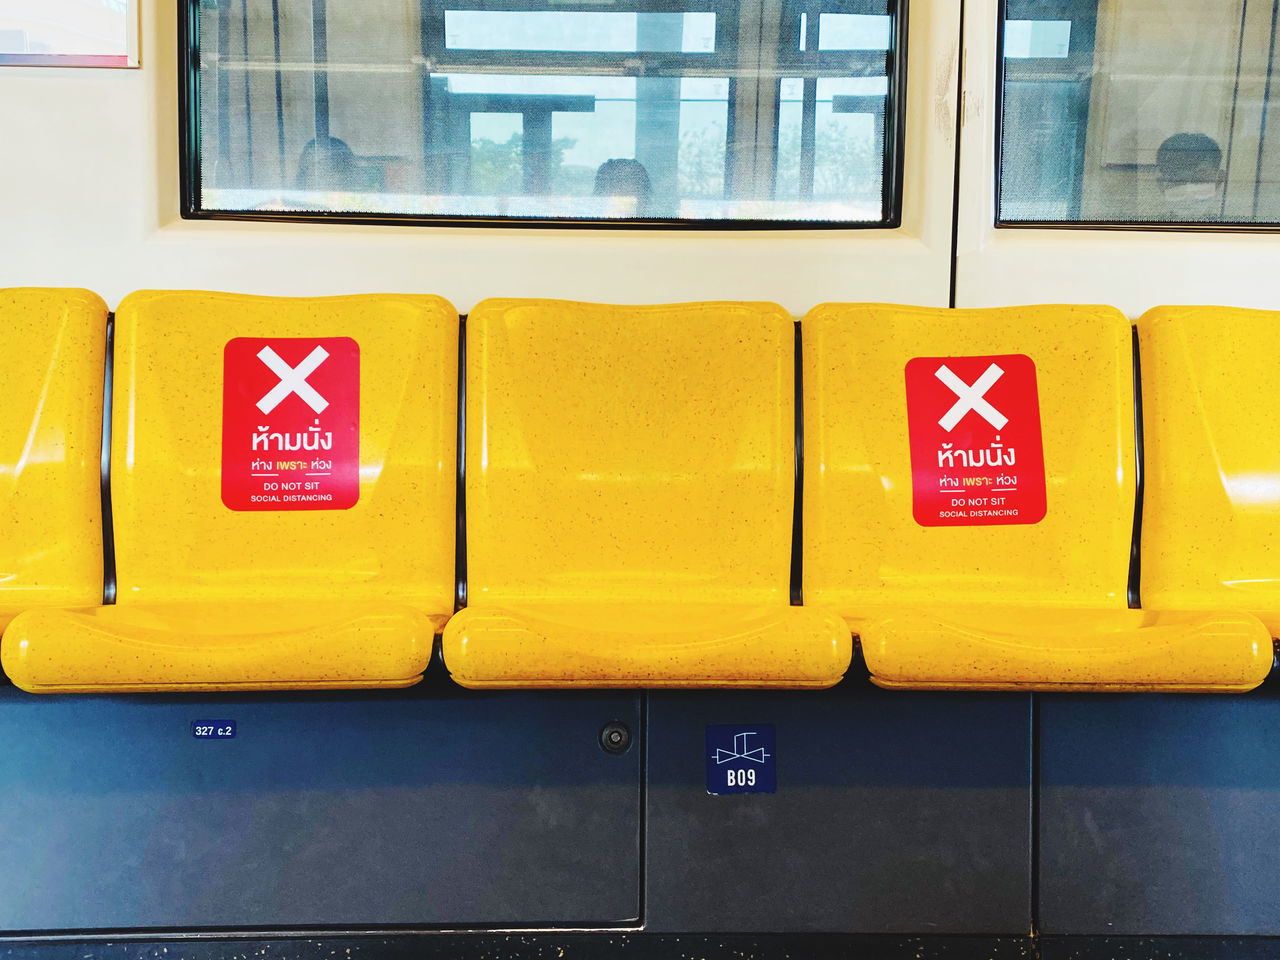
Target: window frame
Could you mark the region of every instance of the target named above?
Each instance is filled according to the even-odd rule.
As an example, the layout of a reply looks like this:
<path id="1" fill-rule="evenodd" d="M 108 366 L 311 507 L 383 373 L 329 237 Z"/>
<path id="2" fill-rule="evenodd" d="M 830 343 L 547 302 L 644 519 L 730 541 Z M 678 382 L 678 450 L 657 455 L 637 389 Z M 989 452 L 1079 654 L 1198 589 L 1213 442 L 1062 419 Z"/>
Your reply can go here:
<path id="1" fill-rule="evenodd" d="M 185 220 L 311 223 L 394 226 L 487 226 L 505 228 L 558 228 L 720 231 L 876 231 L 895 230 L 902 227 L 907 116 L 909 0 L 889 0 L 896 8 L 885 54 L 888 86 L 881 188 L 884 217 L 876 221 L 753 219 L 690 219 L 654 217 L 608 218 L 537 217 L 497 217 L 486 215 L 257 210 L 235 211 L 205 209 L 200 203 L 200 157 L 201 135 L 200 87 L 200 0 L 178 0 L 178 105 L 180 216 Z M 711 0 L 718 16 L 717 35 L 721 34 L 724 0 Z M 771 80 L 776 87 L 783 79 L 779 75 Z"/>
<path id="2" fill-rule="evenodd" d="M 1004 144 L 1006 62 L 1004 54 L 1005 27 L 1009 19 L 1029 19 L 1010 16 L 1010 7 L 1019 0 L 998 0 L 994 46 L 996 58 L 994 65 L 995 88 L 993 101 L 994 161 L 991 171 L 994 208 L 994 229 L 999 230 L 1076 230 L 1114 232 L 1233 234 L 1280 234 L 1280 221 L 1250 221 L 1214 222 L 1157 220 L 1145 221 L 1107 219 L 1091 220 L 1006 220 L 1001 217 Z M 1061 70 L 1046 70 L 1045 73 L 1069 73 L 1075 58 L 1069 57 Z M 1070 3 L 1062 2 L 1061 7 L 1066 10 Z"/>

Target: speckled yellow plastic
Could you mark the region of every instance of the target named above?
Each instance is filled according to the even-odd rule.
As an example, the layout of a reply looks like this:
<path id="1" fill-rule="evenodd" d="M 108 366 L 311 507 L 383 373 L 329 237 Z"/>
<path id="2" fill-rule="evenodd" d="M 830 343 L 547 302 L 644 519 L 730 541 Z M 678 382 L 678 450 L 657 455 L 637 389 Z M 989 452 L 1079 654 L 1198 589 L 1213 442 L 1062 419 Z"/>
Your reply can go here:
<path id="1" fill-rule="evenodd" d="M 320 600 L 303 603 L 239 602 L 224 608 L 206 604 L 135 604 L 102 607 L 86 612 L 52 610 L 23 614 L 11 625 L 11 641 L 22 665 L 23 688 L 36 693 L 147 692 L 157 689 L 159 674 L 165 691 L 371 687 L 409 687 L 418 681 L 431 652 L 433 633 L 446 618 L 432 617 L 427 628 L 421 610 L 391 601 Z"/>
<path id="2" fill-rule="evenodd" d="M 1042 608 L 986 607 L 913 607 L 853 625 L 861 632 L 864 655 L 875 667 L 874 681 L 884 688 L 931 689 L 1079 691 L 1243 692 L 1258 686 L 1271 662 L 1271 640 L 1259 623 L 1245 630 L 1238 614 L 1170 613 L 1135 610 L 1069 609 L 1049 612 Z"/>
<path id="3" fill-rule="evenodd" d="M 264 298 L 215 293 L 145 292 L 127 296 L 116 312 L 114 405 L 112 415 L 112 489 L 118 584 L 117 605 L 88 613 L 32 611 L 18 618 L 8 667 L 16 684 L 32 691 L 194 690 L 406 686 L 417 681 L 430 658 L 432 636 L 453 608 L 456 464 L 457 313 L 445 300 L 424 296 L 372 296 L 306 299 Z M 350 510 L 234 511 L 223 506 L 220 493 L 223 346 L 235 337 L 324 337 L 351 336 L 360 346 L 360 496 Z"/>
<path id="4" fill-rule="evenodd" d="M 884 305 L 830 304 L 815 308 L 802 322 L 805 415 L 804 602 L 839 610 L 858 634 L 873 680 L 883 686 L 956 689 L 1243 690 L 1260 684 L 1271 666 L 1271 645 L 1262 625 L 1251 617 L 1220 613 L 1192 615 L 1128 611 L 1126 591 L 1135 501 L 1132 340 L 1130 323 L 1112 307 L 1044 306 L 980 310 L 950 310 Z M 1047 515 L 1039 524 L 925 528 L 914 521 L 903 370 L 916 357 L 1013 354 L 1029 355 L 1036 366 L 1046 472 Z"/>
<path id="5" fill-rule="evenodd" d="M 1148 312 L 1138 322 L 1142 364 L 1146 474 L 1142 534 L 1142 593 L 1145 602 L 1191 609 L 1215 608 L 1251 612 L 1264 621 L 1273 636 L 1280 636 L 1280 398 L 1275 379 L 1276 356 L 1280 356 L 1280 312 L 1210 307 L 1161 307 Z"/>
<path id="6" fill-rule="evenodd" d="M 481 604 L 458 613 L 446 634 L 446 664 L 462 664 L 467 672 L 458 679 L 469 686 L 537 688 L 583 685 L 593 687 L 679 686 L 744 687 L 776 686 L 824 688 L 846 670 L 851 658 L 849 629 L 838 615 L 813 608 L 781 606 L 777 604 L 543 603 L 532 601 L 520 604 Z"/>
<path id="7" fill-rule="evenodd" d="M 17 288 L 0 290 L 0 505 L 0 631 L 19 611 L 36 606 L 91 606 L 101 602 L 103 586 L 101 503 L 101 443 L 107 307 L 97 295 L 85 290 Z"/>
<path id="8" fill-rule="evenodd" d="M 469 606 L 452 618 L 444 633 L 444 661 L 456 680 L 466 686 L 828 686 L 840 680 L 851 659 L 851 637 L 838 618 L 788 604 L 794 487 L 794 323 L 786 312 L 772 304 L 728 303 L 625 307 L 549 301 L 495 300 L 480 304 L 467 318 L 467 519 Z"/>

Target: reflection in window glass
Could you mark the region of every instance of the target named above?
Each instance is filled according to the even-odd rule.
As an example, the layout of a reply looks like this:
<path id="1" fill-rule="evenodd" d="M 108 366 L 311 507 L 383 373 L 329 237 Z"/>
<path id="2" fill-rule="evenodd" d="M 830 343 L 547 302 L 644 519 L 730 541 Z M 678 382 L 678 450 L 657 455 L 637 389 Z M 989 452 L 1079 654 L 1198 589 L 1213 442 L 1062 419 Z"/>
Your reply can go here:
<path id="1" fill-rule="evenodd" d="M 1069 56 L 1070 48 L 1071 20 L 1006 20 L 1004 30 L 1004 55 L 1006 59 L 1061 59 Z"/>
<path id="2" fill-rule="evenodd" d="M 823 14 L 819 18 L 819 50 L 888 50 L 890 46 L 890 24 L 887 17 L 852 14 Z"/>
<path id="3" fill-rule="evenodd" d="M 895 216 L 884 173 L 896 134 L 896 13 L 899 0 L 617 0 L 602 10 L 598 0 L 503 0 L 189 0 L 199 8 L 198 117 L 195 212 L 329 213 L 413 216 L 887 223 Z"/>
<path id="4" fill-rule="evenodd" d="M 800 78 L 787 78 L 782 81 L 779 112 L 778 157 L 775 196 L 782 198 L 855 198 L 869 204 L 875 202 L 880 191 L 883 160 L 882 134 L 885 85 L 883 78 L 823 78 L 816 81 L 813 102 L 814 121 L 811 151 L 812 162 L 805 165 L 805 81 Z"/>
<path id="5" fill-rule="evenodd" d="M 715 46 L 715 13 L 644 14 L 649 28 L 642 33 L 638 30 L 640 14 L 607 12 L 445 10 L 445 48 L 450 49 L 533 51 L 712 53 Z"/>
<path id="6" fill-rule="evenodd" d="M 1219 224 L 1280 222 L 1280 120 L 1269 115 L 1279 101 L 1273 5 L 1226 0 L 1005 0 L 999 221 L 1006 223 L 1102 223 Z"/>

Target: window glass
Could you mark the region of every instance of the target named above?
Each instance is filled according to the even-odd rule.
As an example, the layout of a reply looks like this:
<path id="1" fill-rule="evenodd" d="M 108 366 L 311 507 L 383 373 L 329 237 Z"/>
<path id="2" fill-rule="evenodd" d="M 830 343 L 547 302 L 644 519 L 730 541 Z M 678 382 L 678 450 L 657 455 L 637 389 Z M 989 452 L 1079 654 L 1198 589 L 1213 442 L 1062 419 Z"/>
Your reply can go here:
<path id="1" fill-rule="evenodd" d="M 1002 31 L 1002 97 L 999 220 L 1004 223 L 1275 224 L 1280 220 L 1280 118 L 1269 116 L 1279 102 L 1276 2 L 1177 0 L 1004 0 Z"/>
<path id="2" fill-rule="evenodd" d="M 198 148 L 187 160 L 193 214 L 331 214 L 553 219 L 891 224 L 895 218 L 898 77 L 897 0 L 364 0 L 188 0 L 199 13 L 193 107 Z"/>
<path id="3" fill-rule="evenodd" d="M 1072 20 L 1007 20 L 1004 27 L 1004 58 L 1009 59 L 1063 59 L 1069 57 Z"/>

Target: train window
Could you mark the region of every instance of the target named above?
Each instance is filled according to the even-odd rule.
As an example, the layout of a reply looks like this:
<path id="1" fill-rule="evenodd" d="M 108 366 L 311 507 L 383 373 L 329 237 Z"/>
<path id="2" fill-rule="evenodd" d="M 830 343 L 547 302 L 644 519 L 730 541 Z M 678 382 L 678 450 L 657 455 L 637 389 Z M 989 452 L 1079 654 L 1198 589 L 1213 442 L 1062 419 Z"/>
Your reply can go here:
<path id="1" fill-rule="evenodd" d="M 441 218 L 795 225 L 896 226 L 899 215 L 899 148 L 904 77 L 903 0 L 187 0 L 184 24 L 184 215 L 272 218 L 415 219 Z"/>
<path id="2" fill-rule="evenodd" d="M 1273 3 L 1204 3 L 1200 0 L 1002 0 L 998 220 L 1001 225 L 1120 224 L 1221 225 L 1280 223 L 1280 124 L 1270 119 L 1278 37 Z"/>

